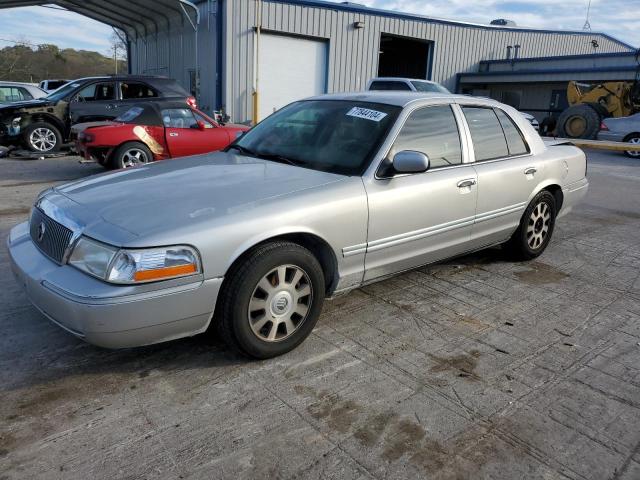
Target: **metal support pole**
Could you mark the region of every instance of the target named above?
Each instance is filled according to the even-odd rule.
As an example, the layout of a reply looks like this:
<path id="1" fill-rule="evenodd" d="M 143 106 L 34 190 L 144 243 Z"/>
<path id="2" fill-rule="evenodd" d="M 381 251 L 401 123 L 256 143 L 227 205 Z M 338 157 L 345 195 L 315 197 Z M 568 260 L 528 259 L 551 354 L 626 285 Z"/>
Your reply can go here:
<path id="1" fill-rule="evenodd" d="M 253 111 L 253 118 L 252 120 L 254 125 L 258 123 L 259 119 L 259 65 L 260 61 L 259 57 L 260 51 L 260 39 L 262 23 L 262 0 L 256 0 L 256 35 L 255 50 L 254 73 Z"/>
<path id="2" fill-rule="evenodd" d="M 184 14 L 193 28 L 194 32 L 195 48 L 194 47 L 195 61 L 195 77 L 196 89 L 195 96 L 197 101 L 199 102 L 200 75 L 199 71 L 198 52 L 198 26 L 200 22 L 200 16 L 198 8 L 195 4 L 189 1 L 185 0 L 179 0 L 182 9 Z M 185 6 L 192 9 L 195 13 L 195 23 L 191 18 L 186 9 Z"/>

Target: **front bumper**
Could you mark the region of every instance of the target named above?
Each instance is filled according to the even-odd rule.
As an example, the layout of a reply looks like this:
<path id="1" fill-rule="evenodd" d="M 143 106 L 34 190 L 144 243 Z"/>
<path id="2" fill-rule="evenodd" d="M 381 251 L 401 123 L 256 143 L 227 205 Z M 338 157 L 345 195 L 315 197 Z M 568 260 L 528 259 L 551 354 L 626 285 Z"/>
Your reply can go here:
<path id="1" fill-rule="evenodd" d="M 160 283 L 135 286 L 125 286 L 111 285 L 89 276 L 68 265 L 58 265 L 40 252 L 32 242 L 26 222 L 13 228 L 7 241 L 11 267 L 17 280 L 25 289 L 28 297 L 35 307 L 49 319 L 72 334 L 92 344 L 108 348 L 120 348 L 147 345 L 202 333 L 208 328 L 223 278 L 190 280 L 169 286 Z"/>

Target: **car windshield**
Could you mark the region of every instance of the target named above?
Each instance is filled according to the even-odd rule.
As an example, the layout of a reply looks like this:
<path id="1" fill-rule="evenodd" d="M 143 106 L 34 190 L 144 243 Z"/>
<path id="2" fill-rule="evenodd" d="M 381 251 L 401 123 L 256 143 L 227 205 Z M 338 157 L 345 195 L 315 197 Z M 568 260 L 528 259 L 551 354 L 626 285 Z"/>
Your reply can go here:
<path id="1" fill-rule="evenodd" d="M 399 114 L 401 107 L 377 103 L 333 100 L 309 100 L 293 103 L 270 116 L 244 135 L 228 149 L 236 149 L 246 154 L 269 160 L 292 164 L 307 168 L 346 175 L 362 175 Z"/>
<path id="2" fill-rule="evenodd" d="M 442 93 L 450 93 L 446 88 L 436 83 L 425 82 L 419 81 L 411 81 L 412 85 L 417 89 L 415 90 L 419 92 Z"/>
<path id="3" fill-rule="evenodd" d="M 79 87 L 82 85 L 78 82 L 71 82 L 66 84 L 48 95 L 44 98 L 54 101 L 58 102 L 57 101 L 61 100 L 69 95 Z"/>

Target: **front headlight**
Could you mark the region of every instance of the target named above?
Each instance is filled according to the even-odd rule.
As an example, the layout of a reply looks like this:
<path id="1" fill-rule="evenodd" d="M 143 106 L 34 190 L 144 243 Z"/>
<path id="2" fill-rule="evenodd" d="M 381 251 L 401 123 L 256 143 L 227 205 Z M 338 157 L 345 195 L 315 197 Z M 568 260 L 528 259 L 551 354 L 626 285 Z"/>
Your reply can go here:
<path id="1" fill-rule="evenodd" d="M 85 272 L 102 279 L 106 279 L 110 264 L 118 250 L 115 248 L 99 242 L 90 239 L 85 237 L 81 237 L 76 244 L 70 257 L 68 263 Z"/>
<path id="2" fill-rule="evenodd" d="M 182 245 L 147 249 L 118 249 L 82 236 L 74 248 L 68 263 L 85 272 L 112 283 L 127 284 L 144 283 L 193 275 L 201 272 L 200 262 L 197 252 L 191 247 Z"/>

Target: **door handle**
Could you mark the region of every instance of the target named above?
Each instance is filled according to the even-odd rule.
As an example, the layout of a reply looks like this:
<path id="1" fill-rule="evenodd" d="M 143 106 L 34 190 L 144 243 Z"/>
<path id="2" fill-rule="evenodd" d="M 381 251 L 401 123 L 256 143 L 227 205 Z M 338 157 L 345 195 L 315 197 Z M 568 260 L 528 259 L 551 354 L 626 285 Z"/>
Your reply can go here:
<path id="1" fill-rule="evenodd" d="M 117 108 L 117 105 L 113 104 L 107 104 L 106 107 L 108 109 L 113 109 Z"/>
<path id="2" fill-rule="evenodd" d="M 176 133 L 173 132 L 169 134 L 169 136 L 174 137 L 180 136 L 178 135 L 180 134 Z"/>
<path id="3" fill-rule="evenodd" d="M 537 171 L 538 170 L 534 167 L 529 167 L 525 169 L 524 174 L 527 175 L 534 175 Z"/>
<path id="4" fill-rule="evenodd" d="M 457 185 L 458 188 L 465 188 L 470 187 L 476 184 L 477 183 L 475 179 L 466 179 L 458 182 Z"/>

